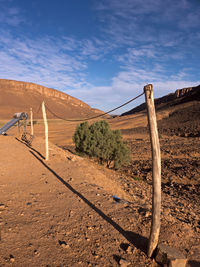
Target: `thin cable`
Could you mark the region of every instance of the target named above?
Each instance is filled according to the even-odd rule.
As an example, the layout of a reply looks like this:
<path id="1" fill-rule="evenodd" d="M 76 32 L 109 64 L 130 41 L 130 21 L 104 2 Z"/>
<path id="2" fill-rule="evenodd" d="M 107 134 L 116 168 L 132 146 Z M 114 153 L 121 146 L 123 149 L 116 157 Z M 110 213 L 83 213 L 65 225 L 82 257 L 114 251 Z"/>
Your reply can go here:
<path id="1" fill-rule="evenodd" d="M 117 107 L 109 111 L 99 115 L 84 119 L 66 119 L 59 116 L 49 109 L 49 107 L 45 104 L 47 110 L 54 116 L 65 121 L 70 122 L 88 121 L 94 119 L 101 117 L 114 111 L 130 103 L 138 98 L 144 94 L 144 92 L 134 98 Z"/>
<path id="2" fill-rule="evenodd" d="M 36 114 L 38 114 L 41 108 L 41 104 L 39 104 L 38 109 L 37 108 Z"/>

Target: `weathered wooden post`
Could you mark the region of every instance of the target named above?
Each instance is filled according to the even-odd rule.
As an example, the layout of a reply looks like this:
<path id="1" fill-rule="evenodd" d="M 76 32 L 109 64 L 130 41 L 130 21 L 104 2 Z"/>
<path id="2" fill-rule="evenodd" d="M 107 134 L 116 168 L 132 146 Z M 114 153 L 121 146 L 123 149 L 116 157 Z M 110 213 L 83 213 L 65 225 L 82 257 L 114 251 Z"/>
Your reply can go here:
<path id="1" fill-rule="evenodd" d="M 160 229 L 160 223 L 161 201 L 161 163 L 160 148 L 158 132 L 157 127 L 157 123 L 154 103 L 153 90 L 153 86 L 154 85 L 150 84 L 144 87 L 144 90 L 146 102 L 148 118 L 149 129 L 150 133 L 151 148 L 152 152 L 152 217 L 151 228 L 148 246 L 148 251 L 147 253 L 150 258 L 157 246 L 159 237 Z"/>
<path id="2" fill-rule="evenodd" d="M 44 100 L 42 103 L 42 109 L 43 117 L 45 128 L 45 143 L 46 155 L 45 159 L 48 160 L 49 160 L 49 155 L 48 140 L 48 126 L 46 114 L 45 105 Z"/>
<path id="3" fill-rule="evenodd" d="M 33 125 L 33 115 L 32 108 L 30 108 L 30 115 L 31 129 L 31 136 L 35 135 L 34 134 Z"/>

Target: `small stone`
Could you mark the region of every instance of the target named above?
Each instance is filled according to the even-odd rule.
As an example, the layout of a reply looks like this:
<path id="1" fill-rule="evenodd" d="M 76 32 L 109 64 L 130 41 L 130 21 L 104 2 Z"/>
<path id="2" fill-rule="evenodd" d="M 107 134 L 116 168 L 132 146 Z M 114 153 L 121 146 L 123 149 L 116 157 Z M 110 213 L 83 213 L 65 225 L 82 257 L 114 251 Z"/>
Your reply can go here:
<path id="1" fill-rule="evenodd" d="M 68 217 L 71 217 L 72 216 L 74 212 L 71 210 L 70 209 Z"/>
<path id="2" fill-rule="evenodd" d="M 70 247 L 68 244 L 64 244 L 64 242 L 61 246 L 66 249 Z"/>
<path id="3" fill-rule="evenodd" d="M 127 253 L 129 254 L 133 254 L 134 250 L 134 248 L 130 246 L 128 246 L 126 250 Z"/>
<path id="4" fill-rule="evenodd" d="M 2 203 L 0 203 L 0 210 L 4 210 L 6 207 L 6 205 Z"/>
<path id="5" fill-rule="evenodd" d="M 119 265 L 122 267 L 126 267 L 130 265 L 132 263 L 126 260 L 121 258 L 119 262 Z"/>
<path id="6" fill-rule="evenodd" d="M 168 265 L 170 267 L 185 267 L 187 262 L 187 259 L 171 259 Z"/>
<path id="7" fill-rule="evenodd" d="M 38 255 L 38 251 L 36 250 L 34 250 L 34 254 L 37 255 Z"/>
<path id="8" fill-rule="evenodd" d="M 151 216 L 151 212 L 150 211 L 146 211 L 145 214 L 146 219 L 147 218 Z"/>
<path id="9" fill-rule="evenodd" d="M 170 267 L 185 267 L 187 262 L 187 260 L 183 254 L 175 248 L 170 247 L 164 244 L 159 244 L 157 248 L 156 256 L 155 258 L 156 262 L 157 262 L 162 265 L 167 265 Z"/>
<path id="10" fill-rule="evenodd" d="M 10 262 L 12 262 L 12 264 L 15 260 L 13 255 L 11 253 L 10 256 Z"/>
<path id="11" fill-rule="evenodd" d="M 58 240 L 60 241 L 58 241 L 61 247 L 66 249 L 70 247 L 71 246 L 64 241 Z"/>
<path id="12" fill-rule="evenodd" d="M 170 208 L 164 208 L 163 212 L 165 215 L 169 215 L 171 211 Z"/>

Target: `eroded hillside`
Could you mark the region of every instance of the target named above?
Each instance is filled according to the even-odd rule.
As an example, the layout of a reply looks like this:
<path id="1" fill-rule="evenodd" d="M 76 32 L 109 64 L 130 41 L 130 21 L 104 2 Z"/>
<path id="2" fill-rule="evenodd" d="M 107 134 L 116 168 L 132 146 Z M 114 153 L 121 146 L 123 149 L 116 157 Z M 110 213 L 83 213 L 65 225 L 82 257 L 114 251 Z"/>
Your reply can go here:
<path id="1" fill-rule="evenodd" d="M 32 83 L 15 81 L 11 80 L 0 79 L 0 119 L 8 119 L 13 116 L 14 113 L 19 112 L 29 112 L 32 107 L 36 118 L 42 118 L 41 113 L 39 110 L 42 101 L 44 100 L 48 107 L 59 116 L 67 119 L 74 118 L 84 118 L 89 116 L 93 116 L 102 112 L 92 108 L 88 105 L 82 101 L 69 95 L 54 89 L 49 88 L 36 84 Z M 54 116 L 48 110 L 48 118 L 53 118 Z"/>

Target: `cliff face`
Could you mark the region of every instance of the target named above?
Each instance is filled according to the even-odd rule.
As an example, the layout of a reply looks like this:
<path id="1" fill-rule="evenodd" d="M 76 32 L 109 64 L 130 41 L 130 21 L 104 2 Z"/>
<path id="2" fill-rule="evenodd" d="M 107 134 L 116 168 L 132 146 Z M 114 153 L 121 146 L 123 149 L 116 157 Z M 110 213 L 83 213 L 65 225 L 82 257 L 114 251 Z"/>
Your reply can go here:
<path id="1" fill-rule="evenodd" d="M 35 112 L 35 117 L 41 118 L 41 114 L 36 114 L 39 106 L 43 100 L 44 100 L 50 109 L 59 116 L 67 119 L 74 118 L 83 118 L 91 116 L 96 115 L 96 113 L 101 113 L 101 111 L 97 111 L 82 101 L 60 91 L 42 86 L 37 84 L 12 80 L 0 79 L 0 119 L 7 119 L 11 117 L 14 113 L 19 112 L 29 112 L 30 108 Z M 52 119 L 53 115 L 49 113 L 48 117 Z"/>
<path id="2" fill-rule="evenodd" d="M 54 89 L 48 88 L 37 84 L 26 82 L 16 81 L 12 80 L 0 79 L 0 89 L 1 91 L 6 90 L 12 91 L 12 93 L 19 94 L 31 93 L 34 94 L 38 93 L 42 96 L 51 98 L 55 98 L 64 100 L 68 102 L 73 105 L 83 107 L 90 108 L 90 106 L 85 103 L 84 102 L 73 97 L 69 95 Z"/>
<path id="3" fill-rule="evenodd" d="M 157 110 L 171 106 L 174 106 L 179 104 L 184 103 L 191 101 L 196 101 L 194 100 L 200 101 L 200 84 L 199 86 L 193 87 L 188 88 L 178 89 L 173 93 L 167 95 L 160 98 L 155 99 L 155 106 Z M 146 104 L 144 103 L 127 112 L 122 114 L 122 116 L 126 115 L 130 115 L 144 110 L 146 109 Z"/>

